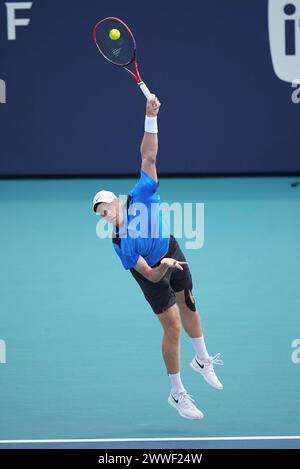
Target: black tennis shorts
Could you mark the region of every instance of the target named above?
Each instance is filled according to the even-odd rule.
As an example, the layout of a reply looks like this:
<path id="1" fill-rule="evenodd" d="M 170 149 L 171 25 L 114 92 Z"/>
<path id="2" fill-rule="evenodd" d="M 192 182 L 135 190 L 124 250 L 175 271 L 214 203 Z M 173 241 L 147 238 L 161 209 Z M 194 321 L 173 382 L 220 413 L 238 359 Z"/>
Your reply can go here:
<path id="1" fill-rule="evenodd" d="M 176 298 L 175 293 L 188 288 L 191 292 L 193 287 L 191 274 L 188 265 L 183 265 L 183 271 L 176 269 L 169 269 L 163 278 L 159 282 L 155 283 L 148 280 L 133 268 L 129 270 L 140 286 L 146 299 L 151 306 L 155 314 L 160 314 L 176 303 Z M 158 266 L 161 260 L 166 257 L 175 259 L 179 261 L 187 261 L 176 239 L 173 235 L 170 235 L 170 239 L 168 252 L 164 255 L 154 267 Z"/>

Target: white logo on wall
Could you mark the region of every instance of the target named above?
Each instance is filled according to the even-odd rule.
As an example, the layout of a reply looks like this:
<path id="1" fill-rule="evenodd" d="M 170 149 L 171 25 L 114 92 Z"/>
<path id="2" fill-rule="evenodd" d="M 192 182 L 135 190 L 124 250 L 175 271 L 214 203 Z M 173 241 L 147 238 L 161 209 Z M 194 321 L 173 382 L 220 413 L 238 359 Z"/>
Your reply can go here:
<path id="1" fill-rule="evenodd" d="M 0 339 L 0 364 L 5 364 L 6 362 L 6 344 L 4 340 Z"/>
<path id="2" fill-rule="evenodd" d="M 269 0 L 269 37 L 272 61 L 274 70 L 278 78 L 284 81 L 291 83 L 300 78 L 300 0 Z"/>
<path id="3" fill-rule="evenodd" d="M 20 16 L 20 13 L 17 13 L 17 10 L 26 10 L 31 9 L 33 2 L 6 2 L 7 16 L 7 32 L 8 40 L 16 40 L 16 26 L 28 26 L 30 22 L 30 18 L 20 18 L 15 16 Z"/>
<path id="4" fill-rule="evenodd" d="M 4 80 L 0 79 L 0 104 L 5 104 L 6 102 L 6 84 Z"/>

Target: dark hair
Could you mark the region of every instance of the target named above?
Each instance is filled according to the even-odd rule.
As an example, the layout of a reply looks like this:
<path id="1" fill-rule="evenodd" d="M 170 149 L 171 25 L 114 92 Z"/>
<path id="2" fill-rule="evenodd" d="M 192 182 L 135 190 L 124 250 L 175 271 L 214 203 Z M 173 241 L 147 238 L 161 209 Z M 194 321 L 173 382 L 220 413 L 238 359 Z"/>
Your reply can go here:
<path id="1" fill-rule="evenodd" d="M 97 212 L 97 207 L 102 203 L 104 202 L 99 202 L 95 204 L 93 208 L 95 213 Z"/>

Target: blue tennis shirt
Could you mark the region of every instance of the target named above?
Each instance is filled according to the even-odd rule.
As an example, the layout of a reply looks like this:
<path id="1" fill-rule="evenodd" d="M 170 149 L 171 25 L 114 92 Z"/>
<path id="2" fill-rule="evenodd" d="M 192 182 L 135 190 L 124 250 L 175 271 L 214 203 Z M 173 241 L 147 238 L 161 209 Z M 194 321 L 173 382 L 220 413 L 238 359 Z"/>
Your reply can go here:
<path id="1" fill-rule="evenodd" d="M 160 203 L 160 196 L 156 193 L 159 183 L 153 180 L 148 174 L 141 170 L 140 179 L 129 194 L 130 198 L 130 202 L 127 210 L 123 207 L 124 219 L 124 225 L 118 230 L 114 230 L 113 236 L 119 235 L 120 240 L 119 244 L 114 243 L 114 248 L 121 260 L 123 265 L 126 270 L 135 266 L 139 257 L 142 256 L 150 266 L 155 265 L 160 259 L 168 251 L 170 232 L 169 228 L 163 218 Z"/>

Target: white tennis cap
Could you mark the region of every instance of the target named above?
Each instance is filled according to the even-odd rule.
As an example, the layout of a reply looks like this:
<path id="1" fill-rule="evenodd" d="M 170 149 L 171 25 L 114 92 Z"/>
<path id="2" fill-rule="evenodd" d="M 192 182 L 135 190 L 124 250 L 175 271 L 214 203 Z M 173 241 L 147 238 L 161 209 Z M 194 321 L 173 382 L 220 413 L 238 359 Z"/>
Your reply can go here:
<path id="1" fill-rule="evenodd" d="M 118 198 L 117 197 L 113 192 L 112 192 L 104 190 L 100 190 L 94 197 L 93 202 L 93 209 L 95 213 L 97 204 L 102 203 L 102 202 L 109 203 Z"/>

